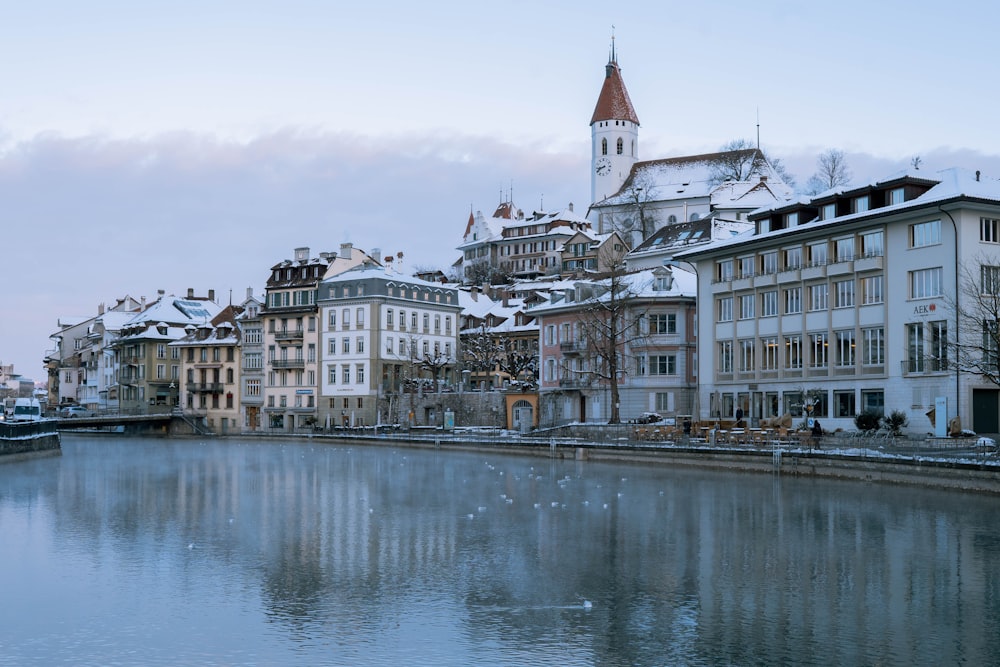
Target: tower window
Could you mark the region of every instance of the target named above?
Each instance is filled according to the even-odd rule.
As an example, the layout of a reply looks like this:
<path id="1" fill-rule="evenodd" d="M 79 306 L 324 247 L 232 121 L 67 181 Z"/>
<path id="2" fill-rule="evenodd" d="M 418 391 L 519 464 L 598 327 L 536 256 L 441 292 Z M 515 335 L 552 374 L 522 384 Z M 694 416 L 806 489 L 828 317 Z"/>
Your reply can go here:
<path id="1" fill-rule="evenodd" d="M 617 154 L 622 156 L 623 152 L 623 140 L 622 138 L 618 138 L 617 143 Z"/>
<path id="2" fill-rule="evenodd" d="M 601 145 L 601 154 L 603 155 L 607 155 L 608 148 L 607 143 L 607 139 L 603 137 Z"/>

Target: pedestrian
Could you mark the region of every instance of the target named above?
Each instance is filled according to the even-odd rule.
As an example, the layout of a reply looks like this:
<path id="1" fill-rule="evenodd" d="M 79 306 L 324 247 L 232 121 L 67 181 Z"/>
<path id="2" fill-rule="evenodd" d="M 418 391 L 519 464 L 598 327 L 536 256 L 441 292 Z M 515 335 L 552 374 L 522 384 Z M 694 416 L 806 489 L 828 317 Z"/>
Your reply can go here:
<path id="1" fill-rule="evenodd" d="M 743 427 L 742 421 L 743 422 L 744 411 L 743 411 L 742 407 L 737 407 L 735 414 L 736 426 L 738 429 Z"/>
<path id="2" fill-rule="evenodd" d="M 819 419 L 814 419 L 811 433 L 812 435 L 812 443 L 814 447 L 818 447 L 820 438 L 823 436 L 823 430 L 820 423 Z"/>

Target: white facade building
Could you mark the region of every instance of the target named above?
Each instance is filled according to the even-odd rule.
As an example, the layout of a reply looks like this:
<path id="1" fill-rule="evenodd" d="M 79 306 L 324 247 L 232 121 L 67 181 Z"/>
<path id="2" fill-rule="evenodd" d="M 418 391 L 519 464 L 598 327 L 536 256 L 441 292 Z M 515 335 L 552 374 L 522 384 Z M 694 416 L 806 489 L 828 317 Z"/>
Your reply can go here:
<path id="1" fill-rule="evenodd" d="M 452 384 L 457 360 L 460 304 L 457 289 L 393 273 L 372 261 L 324 280 L 319 287 L 318 304 L 321 327 L 320 339 L 321 359 L 319 418 L 324 425 L 347 427 L 383 423 L 397 414 L 403 392 L 441 388 L 434 381 Z"/>
<path id="2" fill-rule="evenodd" d="M 984 326 L 969 327 L 955 312 L 972 306 L 962 273 L 971 267 L 974 292 L 995 293 L 994 272 L 1000 273 L 1000 182 L 955 169 L 932 174 L 911 170 L 863 186 L 826 192 L 807 200 L 762 210 L 751 215 L 755 231 L 676 254 L 677 259 L 696 263 L 698 270 L 698 347 L 701 418 L 731 418 L 738 407 L 753 420 L 789 413 L 797 418 L 818 417 L 825 429 L 854 429 L 854 415 L 864 411 L 906 413 L 910 431 L 943 433 L 945 421 L 958 414 L 962 424 L 980 432 L 997 433 L 1000 389 L 971 368 L 959 355 L 957 344 L 983 346 Z M 935 408 L 935 425 L 927 414 Z"/>

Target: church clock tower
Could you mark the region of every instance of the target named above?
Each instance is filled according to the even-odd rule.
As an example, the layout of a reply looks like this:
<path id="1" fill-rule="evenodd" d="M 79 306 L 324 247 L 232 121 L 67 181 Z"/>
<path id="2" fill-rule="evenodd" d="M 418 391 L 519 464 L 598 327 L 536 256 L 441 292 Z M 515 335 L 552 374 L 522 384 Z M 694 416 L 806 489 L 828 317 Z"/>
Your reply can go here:
<path id="1" fill-rule="evenodd" d="M 591 201 L 597 202 L 617 193 L 628 176 L 632 166 L 638 159 L 638 134 L 639 122 L 625 87 L 617 61 L 612 37 L 612 46 L 604 82 L 591 120 L 592 140 L 591 184 Z"/>

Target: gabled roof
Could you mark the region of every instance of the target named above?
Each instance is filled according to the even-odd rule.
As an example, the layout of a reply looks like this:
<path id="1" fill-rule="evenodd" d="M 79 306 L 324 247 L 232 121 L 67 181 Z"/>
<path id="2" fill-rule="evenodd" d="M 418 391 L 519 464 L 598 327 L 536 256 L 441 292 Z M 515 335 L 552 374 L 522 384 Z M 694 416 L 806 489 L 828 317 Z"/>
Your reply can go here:
<path id="1" fill-rule="evenodd" d="M 637 190 L 642 189 L 643 201 L 652 202 L 706 198 L 713 207 L 754 209 L 788 201 L 794 197 L 794 192 L 764 159 L 763 153 L 756 149 L 737 150 L 636 162 L 619 191 L 615 194 L 591 206 L 598 208 L 604 206 L 635 205 Z M 744 180 L 718 182 L 719 167 L 732 162 L 745 162 L 756 161 L 760 166 Z"/>
<path id="2" fill-rule="evenodd" d="M 123 326 L 146 325 L 162 322 L 183 327 L 187 324 L 201 324 L 207 322 L 220 312 L 221 308 L 214 302 L 204 299 L 190 299 L 171 296 L 163 296 L 144 310 L 136 314 Z"/>
<path id="3" fill-rule="evenodd" d="M 622 79 L 620 70 L 613 51 L 606 68 L 606 75 L 592 118 L 590 125 L 600 121 L 609 120 L 628 120 L 638 125 L 639 121 Z"/>

